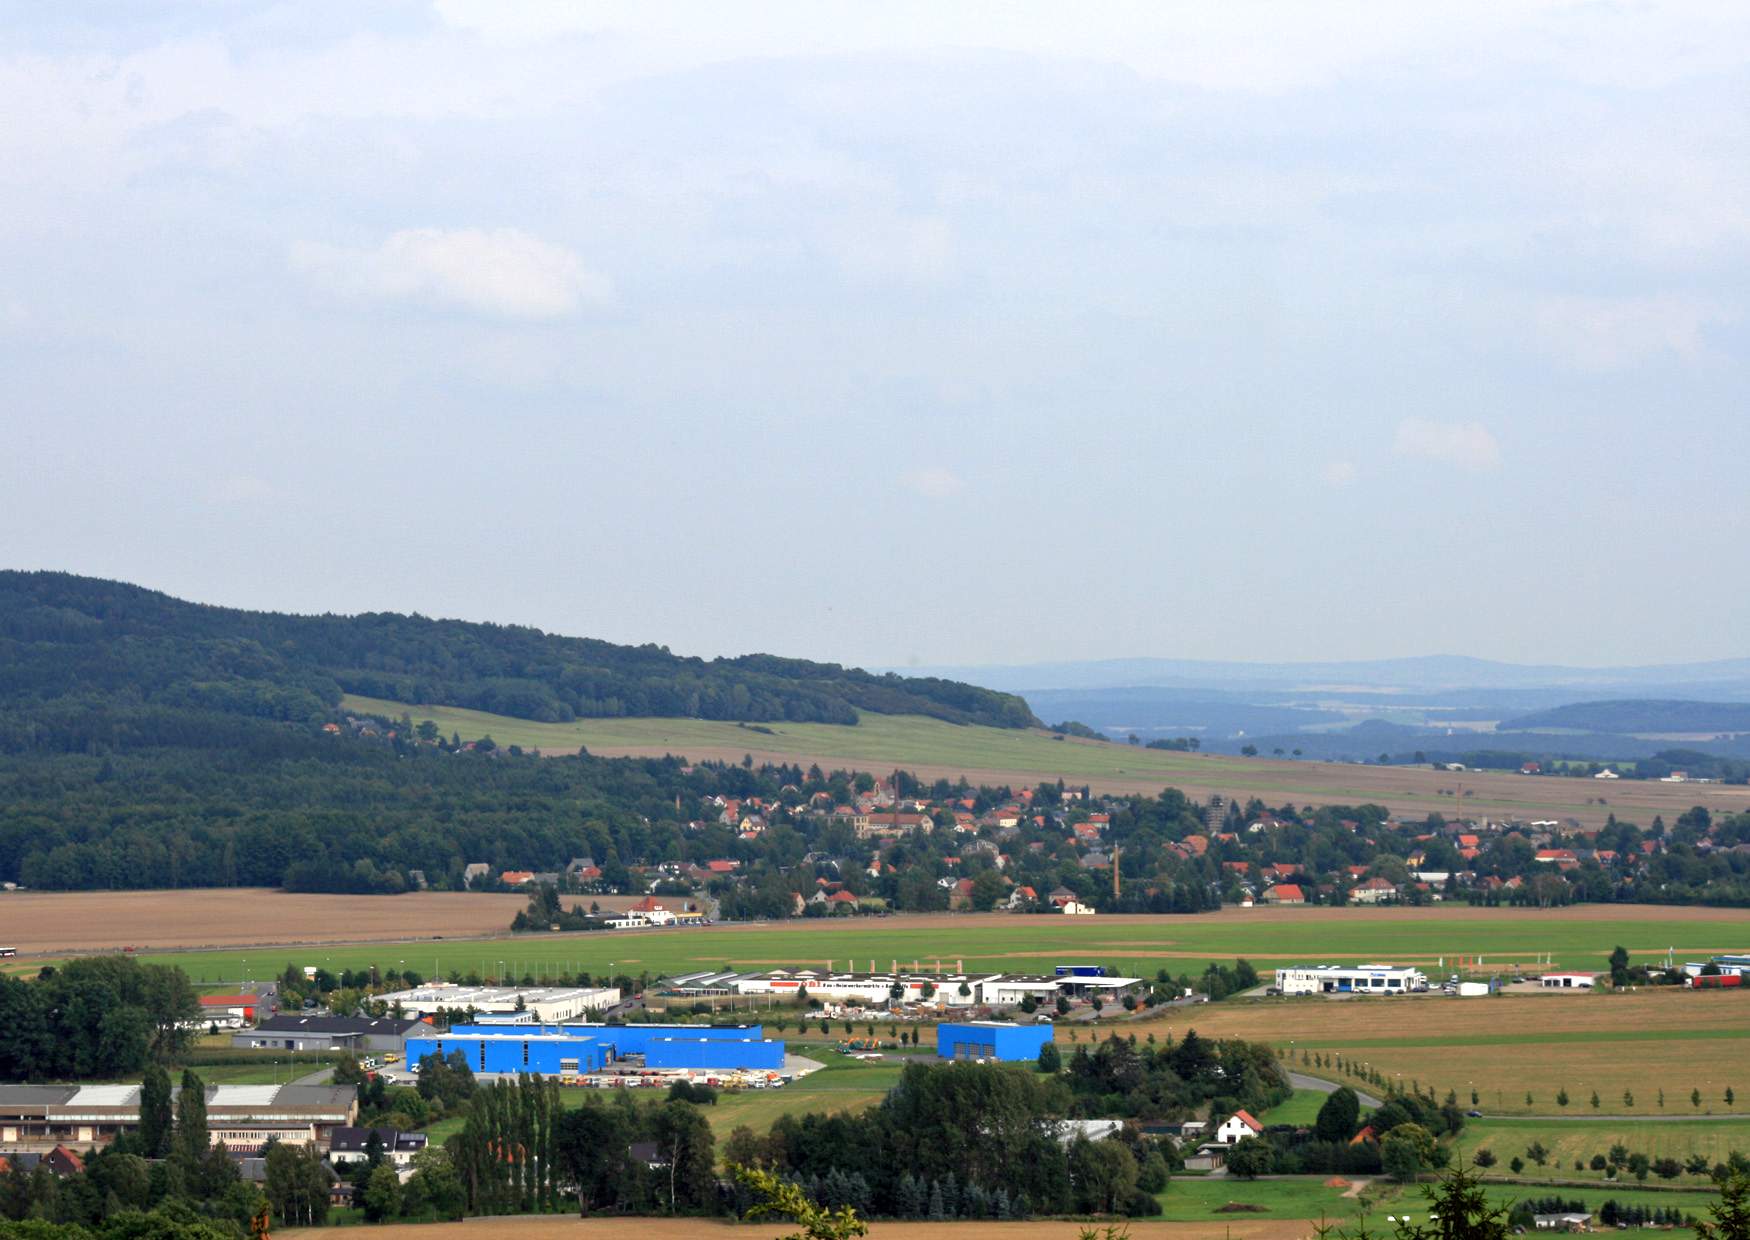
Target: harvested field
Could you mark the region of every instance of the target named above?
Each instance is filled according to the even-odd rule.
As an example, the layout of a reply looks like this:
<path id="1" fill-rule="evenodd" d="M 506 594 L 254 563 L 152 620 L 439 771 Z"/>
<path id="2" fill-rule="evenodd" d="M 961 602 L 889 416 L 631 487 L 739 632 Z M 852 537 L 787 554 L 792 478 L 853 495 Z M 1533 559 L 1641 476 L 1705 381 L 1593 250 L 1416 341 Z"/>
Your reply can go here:
<path id="1" fill-rule="evenodd" d="M 1569 1115 L 1700 1116 L 1750 1110 L 1750 996 L 1651 989 L 1624 995 L 1532 995 L 1464 1000 L 1436 996 L 1343 1000 L 1318 998 L 1212 1005 L 1137 1024 L 1136 1031 L 1179 1034 L 1194 1025 L 1200 1035 L 1260 1040 L 1287 1051 L 1295 1069 L 1338 1080 L 1351 1080 L 1335 1067 L 1303 1062 L 1303 1055 L 1352 1060 L 1395 1080 L 1456 1093 L 1466 1106 L 1474 1089 L 1478 1107 L 1492 1114 Z M 1594 1089 L 1601 1097 L 1597 1113 L 1589 1105 Z M 1689 1102 L 1695 1088 L 1703 1094 L 1700 1107 Z M 1564 1108 L 1556 1096 L 1565 1088 L 1570 1100 Z M 1724 1101 L 1726 1087 L 1734 1089 L 1735 1104 Z"/>
<path id="2" fill-rule="evenodd" d="M 17 892 L 0 895 L 0 941 L 27 954 L 62 954 L 112 950 L 128 946 L 144 949 L 227 947 L 373 941 L 502 933 L 527 899 L 513 894 L 425 893 L 367 897 L 333 894 L 293 894 L 270 889 L 203 889 L 199 890 L 106 892 Z"/>
<path id="3" fill-rule="evenodd" d="M 405 712 L 468 739 L 483 736 L 555 754 L 572 754 L 582 745 L 598 756 L 660 756 L 672 753 L 699 760 L 788 762 L 886 772 L 899 765 L 926 779 L 961 777 L 979 783 L 1018 786 L 1059 779 L 1109 792 L 1157 794 L 1168 785 L 1199 799 L 1215 794 L 1245 799 L 1255 795 L 1271 805 L 1382 804 L 1401 814 L 1421 816 L 1431 811 L 1523 818 L 1567 818 L 1600 827 L 1610 814 L 1646 824 L 1658 813 L 1669 821 L 1696 804 L 1718 812 L 1750 811 L 1750 788 L 1623 780 L 1603 789 L 1587 779 L 1360 765 L 1178 753 L 1070 738 L 1056 741 L 1046 732 L 957 726 L 926 718 L 869 714 L 856 727 L 782 723 L 761 724 L 759 731 L 729 723 L 663 718 L 595 719 L 548 724 L 443 706 L 420 706 L 348 696 L 347 708 L 398 717 Z"/>

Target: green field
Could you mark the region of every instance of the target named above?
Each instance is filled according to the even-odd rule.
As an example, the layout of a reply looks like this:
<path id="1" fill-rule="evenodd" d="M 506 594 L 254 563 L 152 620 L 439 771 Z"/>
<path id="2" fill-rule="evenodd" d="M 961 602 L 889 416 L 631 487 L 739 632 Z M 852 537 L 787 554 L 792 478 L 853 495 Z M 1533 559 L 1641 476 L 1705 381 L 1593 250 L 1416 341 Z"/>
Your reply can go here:
<path id="1" fill-rule="evenodd" d="M 1068 778 L 1160 776 L 1164 786 L 1175 772 L 1205 771 L 1213 760 L 1195 755 L 1121 745 L 1056 742 L 1047 732 L 958 725 L 924 717 L 865 714 L 856 726 L 780 722 L 743 726 L 735 723 L 671 718 L 608 718 L 546 723 L 445 706 L 410 706 L 399 702 L 349 695 L 341 703 L 346 710 L 398 718 L 405 712 L 417 722 L 430 719 L 444 732 L 469 740 L 490 734 L 497 744 L 561 751 L 655 747 L 686 756 L 719 750 L 778 751 L 869 765 L 917 767 L 948 766 L 994 770 L 1049 770 Z"/>
<path id="2" fill-rule="evenodd" d="M 1468 1161 L 1478 1148 L 1488 1147 L 1499 1162 L 1488 1170 L 1490 1175 L 1510 1174 L 1507 1163 L 1537 1141 L 1551 1152 L 1547 1165 L 1541 1167 L 1527 1158 L 1520 1178 L 1531 1184 L 1556 1179 L 1582 1179 L 1604 1181 L 1604 1173 L 1592 1171 L 1587 1165 L 1594 1154 L 1604 1154 L 1617 1142 L 1654 1160 L 1667 1157 L 1682 1161 L 1695 1152 L 1704 1155 L 1711 1164 L 1724 1162 L 1731 1151 L 1750 1153 L 1750 1120 L 1704 1119 L 1657 1120 L 1615 1119 L 1561 1121 L 1489 1118 L 1469 1121 L 1458 1139 L 1459 1155 Z M 1669 1182 L 1650 1175 L 1647 1183 L 1701 1186 L 1711 1183 L 1707 1176 L 1682 1175 Z M 1635 1183 L 1625 1172 L 1621 1184 Z M 1575 1170 L 1574 1161 L 1579 1160 L 1585 1169 Z"/>
<path id="3" fill-rule="evenodd" d="M 1277 964 L 1387 960 L 1437 967 L 1438 960 L 1481 956 L 1493 968 L 1521 964 L 1530 970 L 1542 953 L 1560 967 L 1601 969 L 1613 944 L 1627 944 L 1640 958 L 1662 957 L 1668 945 L 1682 955 L 1741 949 L 1750 938 L 1750 911 L 1720 910 L 1684 917 L 1657 910 L 1585 906 L 1563 910 L 1489 910 L 1482 916 L 1461 908 L 1296 910 L 1236 910 L 1193 916 L 1128 919 L 979 915 L 945 919 L 872 918 L 505 938 L 170 953 L 145 958 L 181 965 L 198 984 L 239 983 L 246 960 L 254 978 L 280 972 L 287 963 L 335 968 L 401 965 L 433 978 L 459 973 L 530 975 L 579 972 L 657 975 L 729 964 L 744 968 L 794 964 L 886 967 L 893 960 L 997 970 L 1036 970 L 1070 959 L 1104 962 L 1131 974 L 1199 973 L 1208 962 L 1247 956 L 1263 970 Z"/>
<path id="4" fill-rule="evenodd" d="M 1256 1117 L 1266 1125 L 1312 1125 L 1329 1095 L 1321 1091 L 1304 1089 L 1297 1089 L 1288 1101 Z"/>
<path id="5" fill-rule="evenodd" d="M 1325 1186 L 1325 1177 L 1311 1176 L 1246 1182 L 1231 1178 L 1177 1177 L 1160 1196 L 1165 1221 L 1214 1222 L 1269 1218 L 1351 1220 L 1367 1207 L 1372 1231 L 1390 1233 L 1384 1217 L 1389 1213 L 1425 1215 L 1428 1204 L 1421 1185 L 1399 1186 L 1375 1178 L 1367 1187 L 1365 1198 L 1344 1196 L 1345 1188 Z M 1676 1207 L 1705 1220 L 1708 1207 L 1719 1200 L 1717 1194 L 1704 1191 L 1662 1191 L 1613 1186 L 1596 1188 L 1492 1185 L 1485 1186 L 1488 1197 L 1494 1204 L 1507 1205 L 1521 1199 L 1552 1195 L 1582 1202 L 1595 1213 L 1609 1197 L 1623 1204 Z M 1242 1211 L 1222 1209 L 1235 1204 L 1262 1208 Z"/>

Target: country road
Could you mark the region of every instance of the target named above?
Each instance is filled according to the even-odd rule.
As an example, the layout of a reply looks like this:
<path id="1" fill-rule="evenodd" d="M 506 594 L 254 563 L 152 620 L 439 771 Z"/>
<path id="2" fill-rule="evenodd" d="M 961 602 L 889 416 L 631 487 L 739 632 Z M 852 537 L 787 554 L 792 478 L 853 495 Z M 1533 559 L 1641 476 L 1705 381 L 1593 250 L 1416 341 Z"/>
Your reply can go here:
<path id="1" fill-rule="evenodd" d="M 1291 1085 L 1298 1089 L 1305 1089 L 1329 1094 L 1341 1087 L 1339 1083 L 1289 1070 L 1288 1075 Z M 1353 1086 L 1349 1086 L 1356 1094 L 1358 1100 L 1363 1107 L 1376 1109 L 1384 1104 L 1380 1098 Z"/>

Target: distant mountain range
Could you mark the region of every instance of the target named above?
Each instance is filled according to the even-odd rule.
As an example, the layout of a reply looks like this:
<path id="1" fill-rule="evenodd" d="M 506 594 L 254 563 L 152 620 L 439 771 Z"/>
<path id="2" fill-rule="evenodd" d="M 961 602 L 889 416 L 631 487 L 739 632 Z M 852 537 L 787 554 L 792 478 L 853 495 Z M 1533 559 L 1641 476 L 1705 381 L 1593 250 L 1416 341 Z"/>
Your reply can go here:
<path id="1" fill-rule="evenodd" d="M 1674 686 L 1686 686 L 1691 693 L 1665 696 L 1694 696 L 1697 687 L 1707 686 L 1706 696 L 1750 699 L 1750 658 L 1621 667 L 1587 667 L 1515 664 L 1465 656 L 1433 655 L 1385 660 L 1263 663 L 1144 658 L 1030 664 L 897 669 L 908 675 L 940 676 L 1009 692 L 1078 689 L 1147 687 L 1306 692 L 1319 689 L 1426 690 L 1569 689 L 1571 699 L 1603 697 L 1610 688 L 1632 687 L 1640 697 Z"/>

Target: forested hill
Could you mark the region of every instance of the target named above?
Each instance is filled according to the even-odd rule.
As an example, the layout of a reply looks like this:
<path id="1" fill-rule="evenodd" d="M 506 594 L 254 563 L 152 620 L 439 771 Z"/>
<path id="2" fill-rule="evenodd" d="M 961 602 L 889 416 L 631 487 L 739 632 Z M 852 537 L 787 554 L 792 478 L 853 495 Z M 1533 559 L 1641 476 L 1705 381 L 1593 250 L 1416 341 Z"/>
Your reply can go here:
<path id="1" fill-rule="evenodd" d="M 1499 724 L 1499 731 L 1569 729 L 1576 731 L 1621 734 L 1650 734 L 1750 732 L 1750 703 L 1679 700 L 1629 700 L 1578 702 L 1523 716 Z"/>
<path id="2" fill-rule="evenodd" d="M 128 584 L 61 573 L 0 571 L 0 706 L 11 712 L 65 699 L 105 699 L 303 721 L 331 713 L 346 692 L 416 704 L 447 704 L 554 723 L 580 717 L 665 716 L 721 720 L 856 723 L 860 711 L 931 716 L 953 722 L 1020 728 L 1038 723 L 1021 698 L 943 679 L 916 679 L 760 654 L 714 660 L 680 657 L 657 645 L 631 646 L 543 633 L 537 629 L 388 613 L 306 616 L 256 612 L 191 603 Z"/>

